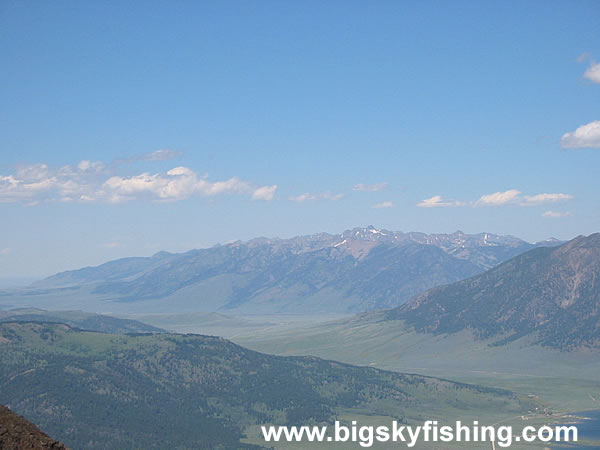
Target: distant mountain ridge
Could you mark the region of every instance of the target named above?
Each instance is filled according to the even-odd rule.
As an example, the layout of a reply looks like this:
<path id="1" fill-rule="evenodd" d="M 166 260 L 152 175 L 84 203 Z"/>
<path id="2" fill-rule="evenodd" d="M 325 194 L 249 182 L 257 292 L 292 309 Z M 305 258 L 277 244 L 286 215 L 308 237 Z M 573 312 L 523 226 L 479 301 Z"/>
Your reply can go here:
<path id="1" fill-rule="evenodd" d="M 49 301 L 70 296 L 94 302 L 96 311 L 100 304 L 127 310 L 127 303 L 143 301 L 151 308 L 171 308 L 187 310 L 265 313 L 290 313 L 323 312 L 350 313 L 398 306 L 415 295 L 435 286 L 447 284 L 473 276 L 510 258 L 538 246 L 557 245 L 554 241 L 531 244 L 511 236 L 500 236 L 489 233 L 470 235 L 459 231 L 449 234 L 402 233 L 368 227 L 356 228 L 335 235 L 325 233 L 282 239 L 257 238 L 246 242 L 240 241 L 179 254 L 160 252 L 151 257 L 126 258 L 91 267 L 60 273 L 34 284 L 30 289 L 2 296 L 3 303 L 13 300 L 22 304 L 24 296 L 32 303 L 48 296 Z M 91 309 L 86 305 L 77 308 Z"/>
<path id="2" fill-rule="evenodd" d="M 584 347 L 600 348 L 600 232 L 587 236 L 580 236 L 558 247 L 535 249 L 518 256 L 482 274 L 450 285 L 434 288 L 418 296 L 410 302 L 386 313 L 385 318 L 389 320 L 404 320 L 420 331 L 438 333 L 453 333 L 466 329 L 472 330 L 482 338 L 498 337 L 497 345 L 529 335 L 533 336 L 537 343 L 566 350 Z"/>
<path id="3" fill-rule="evenodd" d="M 178 258 L 201 252 L 207 252 L 222 247 L 242 247 L 253 248 L 268 246 L 279 252 L 286 250 L 293 254 L 308 253 L 328 248 L 335 248 L 358 259 L 366 257 L 372 248 L 382 244 L 401 246 L 413 244 L 432 245 L 457 258 L 470 261 L 484 269 L 489 268 L 509 258 L 509 254 L 518 254 L 535 247 L 558 245 L 563 242 L 551 238 L 533 245 L 513 236 L 501 236 L 490 233 L 466 234 L 460 231 L 449 234 L 429 234 L 418 232 L 410 232 L 390 231 L 369 226 L 364 228 L 355 228 L 336 235 L 325 233 L 299 236 L 286 239 L 261 237 L 246 241 L 237 241 L 225 244 L 218 244 L 211 248 L 191 250 L 180 254 L 175 254 L 163 251 L 158 252 L 151 257 L 130 257 L 108 262 L 98 266 L 62 272 L 34 283 L 34 286 L 47 287 L 63 287 L 98 281 L 126 280 L 152 270 Z"/>

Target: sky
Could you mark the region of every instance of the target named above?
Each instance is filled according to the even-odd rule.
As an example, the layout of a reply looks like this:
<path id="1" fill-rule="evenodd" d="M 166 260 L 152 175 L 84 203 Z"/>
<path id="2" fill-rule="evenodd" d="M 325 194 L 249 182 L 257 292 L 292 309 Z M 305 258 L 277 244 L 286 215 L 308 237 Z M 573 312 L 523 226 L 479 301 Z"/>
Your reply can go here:
<path id="1" fill-rule="evenodd" d="M 27 1 L 2 0 L 0 10 L 0 277 L 39 277 L 127 256 L 148 256 L 160 250 L 179 252 L 257 236 L 284 237 L 321 232 L 338 233 L 353 227 L 370 225 L 395 231 L 452 232 L 511 234 L 532 242 L 552 237 L 564 239 L 600 231 L 600 3 L 596 1 L 301 1 Z"/>

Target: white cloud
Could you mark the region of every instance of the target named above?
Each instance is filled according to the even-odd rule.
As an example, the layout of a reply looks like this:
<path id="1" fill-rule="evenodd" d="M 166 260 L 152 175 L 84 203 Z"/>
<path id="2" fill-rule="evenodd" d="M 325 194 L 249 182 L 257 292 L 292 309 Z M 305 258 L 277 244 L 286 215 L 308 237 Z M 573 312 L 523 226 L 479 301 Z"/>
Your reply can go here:
<path id="1" fill-rule="evenodd" d="M 600 148 L 600 120 L 594 121 L 579 127 L 573 132 L 568 132 L 563 135 L 561 139 L 561 146 L 564 148 Z"/>
<path id="2" fill-rule="evenodd" d="M 452 199 L 444 199 L 439 195 L 421 201 L 416 206 L 424 208 L 443 207 L 452 207 L 461 206 L 465 203 Z"/>
<path id="3" fill-rule="evenodd" d="M 514 204 L 518 204 L 521 206 L 531 206 L 574 199 L 574 195 L 559 193 L 544 193 L 532 195 L 521 195 L 520 191 L 513 189 L 511 190 L 484 195 L 480 199 L 473 203 L 473 206 L 498 206 Z"/>
<path id="4" fill-rule="evenodd" d="M 416 205 L 419 207 L 429 208 L 436 207 L 452 207 L 469 205 L 473 207 L 514 205 L 525 206 L 532 206 L 574 199 L 574 195 L 559 193 L 544 193 L 532 195 L 522 195 L 521 191 L 514 189 L 502 191 L 484 195 L 475 201 L 467 202 L 451 199 L 445 199 L 439 195 L 426 199 Z"/>
<path id="5" fill-rule="evenodd" d="M 317 198 L 314 194 L 304 193 L 297 196 L 290 197 L 289 200 L 292 201 L 299 202 L 299 203 L 311 200 L 315 200 Z"/>
<path id="6" fill-rule="evenodd" d="M 256 189 L 254 191 L 252 194 L 252 200 L 264 200 L 269 201 L 273 199 L 276 191 L 278 187 L 276 184 L 271 186 L 263 186 Z"/>
<path id="7" fill-rule="evenodd" d="M 385 202 L 378 203 L 372 206 L 372 208 L 379 209 L 388 208 L 392 208 L 393 206 L 393 202 L 391 201 L 383 201 Z"/>
<path id="8" fill-rule="evenodd" d="M 7 255 L 11 253 L 11 249 L 7 247 L 5 248 L 0 249 L 0 255 Z"/>
<path id="9" fill-rule="evenodd" d="M 174 176 L 186 176 L 190 177 L 195 175 L 193 171 L 191 169 L 181 166 L 172 169 L 167 172 L 167 175 Z"/>
<path id="10" fill-rule="evenodd" d="M 600 85 L 600 63 L 592 63 L 587 69 L 584 73 L 583 77 L 595 83 L 599 83 Z"/>
<path id="11" fill-rule="evenodd" d="M 388 183 L 386 182 L 379 182 L 381 183 L 369 184 L 357 184 L 352 187 L 352 190 L 357 191 L 375 192 L 384 190 L 388 187 Z"/>
<path id="12" fill-rule="evenodd" d="M 572 195 L 560 193 L 543 193 L 529 196 L 524 196 L 521 202 L 521 205 L 526 206 L 533 205 L 537 205 L 545 203 L 551 203 L 561 201 L 570 200 L 575 197 Z"/>
<path id="13" fill-rule="evenodd" d="M 542 216 L 548 218 L 559 218 L 571 216 L 573 215 L 569 212 L 559 212 L 550 210 L 543 212 Z"/>
<path id="14" fill-rule="evenodd" d="M 228 193 L 235 193 L 249 196 L 254 199 L 267 200 L 272 199 L 277 186 L 257 186 L 235 177 L 220 181 L 209 181 L 206 176 L 200 177 L 191 169 L 181 166 L 172 169 L 165 173 L 143 173 L 129 176 L 111 175 L 111 171 L 102 162 L 85 160 L 78 163 L 75 167 L 65 166 L 58 169 L 51 169 L 45 163 L 21 167 L 12 175 L 0 176 L 0 202 L 22 202 L 29 205 L 33 205 L 43 201 L 72 202 L 95 202 L 118 203 L 145 198 L 152 200 L 169 201 L 181 200 L 195 195 L 204 196 L 212 196 Z"/>
<path id="15" fill-rule="evenodd" d="M 205 178 L 199 178 L 194 171 L 185 167 L 177 167 L 170 170 L 165 174 L 155 174 L 143 173 L 139 175 L 128 177 L 112 176 L 103 185 L 103 191 L 113 198 L 113 201 L 125 201 L 135 198 L 139 195 L 152 197 L 161 200 L 181 200 L 196 194 L 203 196 L 212 196 L 227 193 L 253 194 L 257 191 L 247 182 L 235 177 L 222 181 L 210 182 Z"/>
<path id="16" fill-rule="evenodd" d="M 315 193 L 304 193 L 297 196 L 290 197 L 289 200 L 300 203 L 308 201 L 319 200 L 329 200 L 334 201 L 339 200 L 344 197 L 344 194 L 338 193 L 340 194 L 334 194 L 330 192 L 326 191 L 327 192 Z"/>
<path id="17" fill-rule="evenodd" d="M 197 186 L 198 191 L 203 195 L 210 196 L 226 193 L 252 193 L 253 190 L 249 183 L 236 177 L 233 177 L 227 180 L 211 183 L 204 179 L 199 182 Z"/>
<path id="18" fill-rule="evenodd" d="M 504 205 L 508 204 L 513 203 L 518 199 L 521 193 L 520 191 L 514 189 L 502 192 L 498 192 L 481 196 L 479 200 L 474 203 L 474 206 L 493 206 Z"/>
<path id="19" fill-rule="evenodd" d="M 80 162 L 74 167 L 69 165 L 56 169 L 50 168 L 45 164 L 36 164 L 18 167 L 14 175 L 0 176 L 0 202 L 24 202 L 30 206 L 38 204 L 42 201 L 54 201 L 67 202 L 77 200 L 81 195 L 91 196 L 108 173 L 102 162 L 85 160 Z"/>
<path id="20" fill-rule="evenodd" d="M 0 202 L 7 202 L 26 201 L 31 202 L 38 195 L 43 194 L 44 190 L 50 190 L 56 182 L 56 178 L 50 177 L 45 179 L 36 177 L 34 178 L 24 178 L 16 177 L 12 175 L 0 176 Z"/>
<path id="21" fill-rule="evenodd" d="M 48 177 L 49 171 L 47 164 L 32 164 L 34 165 L 22 166 L 18 167 L 16 175 L 18 178 L 26 180 L 40 180 Z"/>
<path id="22" fill-rule="evenodd" d="M 94 161 L 94 162 L 87 160 L 81 160 L 77 167 L 81 171 L 86 171 L 101 172 L 104 168 L 105 167 L 103 163 L 99 161 Z"/>
<path id="23" fill-rule="evenodd" d="M 120 243 L 115 241 L 111 241 L 111 242 L 104 243 L 102 246 L 105 248 L 110 248 L 108 249 L 116 248 L 120 246 Z"/>

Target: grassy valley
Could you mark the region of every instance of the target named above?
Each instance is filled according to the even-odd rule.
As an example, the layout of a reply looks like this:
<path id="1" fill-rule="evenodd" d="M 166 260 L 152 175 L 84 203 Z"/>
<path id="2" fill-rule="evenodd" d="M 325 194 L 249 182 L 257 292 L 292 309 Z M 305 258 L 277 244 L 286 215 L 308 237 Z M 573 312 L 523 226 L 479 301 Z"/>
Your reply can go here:
<path id="1" fill-rule="evenodd" d="M 284 355 L 311 355 L 343 361 L 348 363 L 397 371 L 423 374 L 468 382 L 513 389 L 524 395 L 532 393 L 540 396 L 559 411 L 576 411 L 600 408 L 600 353 L 591 351 L 565 352 L 536 345 L 526 338 L 501 346 L 490 346 L 496 341 L 478 339 L 469 331 L 448 335 L 417 332 L 410 326 L 400 321 L 385 321 L 370 317 L 349 319 L 276 331 L 270 330 L 233 338 L 235 342 L 255 350 Z"/>
<path id="2" fill-rule="evenodd" d="M 75 448 L 233 448 L 252 447 L 257 424 L 298 424 L 325 423 L 336 417 L 347 418 L 363 416 L 414 423 L 429 417 L 450 420 L 458 416 L 467 420 L 480 417 L 493 421 L 526 413 L 539 405 L 535 400 L 517 396 L 508 391 L 455 383 L 436 378 L 390 372 L 307 357 L 278 357 L 247 350 L 221 338 L 196 335 L 155 334 L 151 335 L 116 335 L 75 330 L 65 325 L 33 323 L 2 323 L 0 329 L 0 402 L 31 420 L 54 437 Z"/>

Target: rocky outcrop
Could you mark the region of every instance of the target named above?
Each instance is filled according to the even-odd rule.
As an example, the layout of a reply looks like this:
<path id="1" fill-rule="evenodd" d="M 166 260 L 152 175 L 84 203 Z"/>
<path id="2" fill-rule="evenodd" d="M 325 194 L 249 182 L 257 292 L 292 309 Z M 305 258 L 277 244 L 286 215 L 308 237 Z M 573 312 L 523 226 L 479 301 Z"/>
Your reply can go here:
<path id="1" fill-rule="evenodd" d="M 4 406 L 0 405 L 0 449 L 5 450 L 44 450 L 48 449 L 59 450 L 67 450 L 67 447 L 51 438 L 40 430 L 33 424 L 22 417 L 14 413 Z"/>

